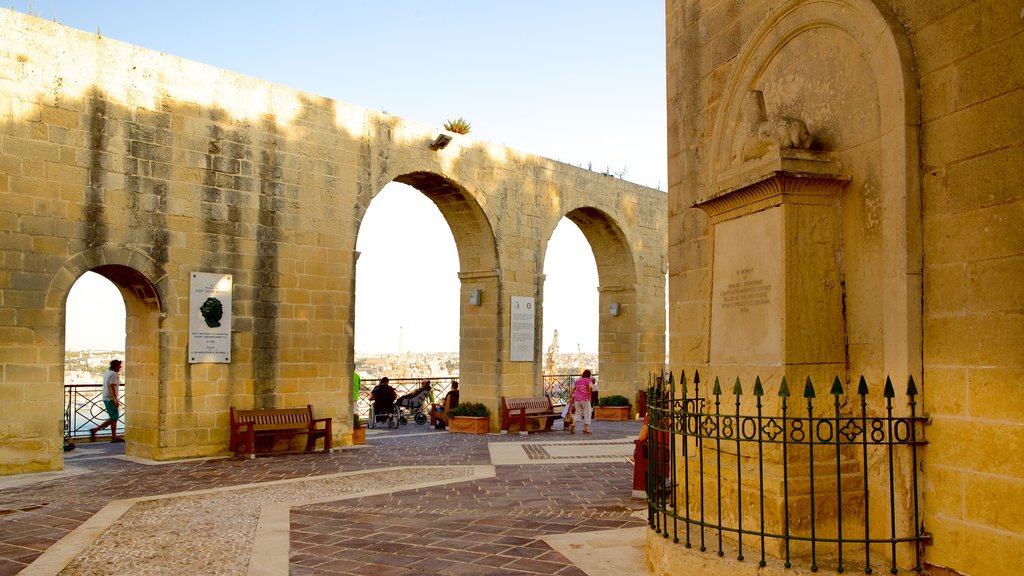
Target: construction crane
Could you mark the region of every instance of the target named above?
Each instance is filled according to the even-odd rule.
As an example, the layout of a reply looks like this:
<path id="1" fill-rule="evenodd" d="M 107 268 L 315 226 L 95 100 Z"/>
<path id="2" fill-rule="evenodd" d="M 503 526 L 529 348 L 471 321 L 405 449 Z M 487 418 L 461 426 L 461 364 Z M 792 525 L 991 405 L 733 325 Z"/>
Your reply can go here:
<path id="1" fill-rule="evenodd" d="M 544 370 L 544 374 L 549 375 L 553 375 L 557 373 L 557 364 L 556 357 L 558 353 L 559 343 L 558 329 L 555 329 L 553 335 L 553 339 L 548 348 L 545 360 Z"/>

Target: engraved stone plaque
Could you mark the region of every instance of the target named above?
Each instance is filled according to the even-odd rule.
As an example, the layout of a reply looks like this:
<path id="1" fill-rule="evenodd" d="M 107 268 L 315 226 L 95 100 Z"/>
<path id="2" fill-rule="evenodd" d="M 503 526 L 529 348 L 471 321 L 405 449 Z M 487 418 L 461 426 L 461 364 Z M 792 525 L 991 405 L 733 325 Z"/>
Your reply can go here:
<path id="1" fill-rule="evenodd" d="M 782 214 L 780 209 L 772 209 L 718 224 L 715 231 L 710 360 L 712 364 L 749 364 L 776 365 L 782 362 L 783 346 L 782 338 L 783 294 Z"/>

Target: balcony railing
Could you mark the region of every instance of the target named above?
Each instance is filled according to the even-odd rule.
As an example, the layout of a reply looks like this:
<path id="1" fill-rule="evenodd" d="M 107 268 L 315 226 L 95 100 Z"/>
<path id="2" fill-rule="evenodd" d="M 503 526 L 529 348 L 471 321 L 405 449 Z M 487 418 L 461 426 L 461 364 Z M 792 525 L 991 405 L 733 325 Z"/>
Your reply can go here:
<path id="1" fill-rule="evenodd" d="M 66 438 L 81 438 L 89 436 L 89 430 L 107 420 L 107 414 L 102 401 L 102 384 L 64 384 L 64 434 Z M 123 382 L 119 389 L 121 407 L 120 416 L 118 422 L 118 429 L 124 431 L 124 387 Z"/>
<path id="2" fill-rule="evenodd" d="M 105 421 L 107 417 L 102 401 L 102 384 L 65 384 L 64 435 L 69 438 L 81 438 L 88 437 L 90 429 Z M 573 384 L 577 375 L 542 375 L 544 393 L 551 397 L 553 404 L 565 404 Z M 370 393 L 377 382 L 364 381 L 361 385 L 356 405 L 356 413 L 365 420 L 369 417 Z M 457 379 L 450 376 L 430 377 L 433 400 L 439 404 L 451 388 L 451 381 Z M 395 378 L 388 380 L 400 396 L 418 388 L 424 378 Z M 124 387 L 123 382 L 120 391 L 122 408 L 118 428 L 124 431 Z"/>
<path id="3" fill-rule="evenodd" d="M 921 547 L 931 538 L 922 528 L 918 494 L 918 473 L 926 419 L 916 414 L 916 385 L 911 377 L 906 390 L 904 407 L 894 406 L 896 391 L 887 378 L 881 397 L 869 396 L 869 387 L 862 376 L 854 393 L 847 393 L 838 377 L 822 399 L 809 378 L 799 399 L 792 398 L 785 377 L 773 398 L 758 379 L 746 388 L 737 379 L 730 392 L 724 392 L 717 378 L 710 390 L 702 388 L 696 372 L 692 383 L 673 387 L 672 376 L 655 378 L 647 393 L 649 419 L 647 489 L 650 528 L 668 538 L 704 552 L 713 547 L 719 557 L 733 551 L 741 562 L 749 552 L 759 554 L 758 566 L 765 566 L 775 556 L 787 567 L 804 563 L 815 572 L 824 561 L 840 572 L 855 566 L 867 573 L 884 564 L 895 575 L 901 566 L 921 571 Z"/>

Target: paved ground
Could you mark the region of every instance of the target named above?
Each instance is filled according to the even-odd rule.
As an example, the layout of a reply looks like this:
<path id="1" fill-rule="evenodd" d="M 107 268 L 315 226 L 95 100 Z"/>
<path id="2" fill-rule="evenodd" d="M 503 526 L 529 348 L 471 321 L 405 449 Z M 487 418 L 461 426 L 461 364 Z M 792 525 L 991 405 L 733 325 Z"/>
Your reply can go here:
<path id="1" fill-rule="evenodd" d="M 639 422 L 595 422 L 593 435 L 573 435 L 560 431 L 527 436 L 451 434 L 412 424 L 393 430 L 369 430 L 367 445 L 333 453 L 202 460 L 155 465 L 124 458 L 124 444 L 85 443 L 69 455 L 64 473 L 0 479 L 0 574 L 111 574 L 115 573 L 188 574 L 535 574 L 585 575 L 646 572 L 636 548 L 643 538 L 645 502 L 631 497 L 632 467 L 624 460 L 640 427 Z"/>

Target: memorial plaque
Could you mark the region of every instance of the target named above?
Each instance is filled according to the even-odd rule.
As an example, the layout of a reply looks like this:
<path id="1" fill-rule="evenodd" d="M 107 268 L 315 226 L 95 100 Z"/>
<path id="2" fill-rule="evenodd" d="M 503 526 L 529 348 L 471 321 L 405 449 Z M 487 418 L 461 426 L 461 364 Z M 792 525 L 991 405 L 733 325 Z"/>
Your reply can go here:
<path id="1" fill-rule="evenodd" d="M 190 363 L 231 363 L 232 284 L 232 274 L 223 274 L 192 272 L 190 282 L 189 343 L 188 354 Z"/>
<path id="2" fill-rule="evenodd" d="M 510 360 L 532 362 L 534 357 L 535 318 L 534 297 L 511 297 L 511 325 Z"/>
<path id="3" fill-rule="evenodd" d="M 712 307 L 711 314 L 711 363 L 716 364 L 729 364 L 733 363 L 774 365 L 782 361 L 783 347 L 782 337 L 783 303 L 781 298 L 783 283 L 782 227 L 780 210 L 767 210 L 738 219 L 720 223 L 715 228 L 715 236 Z"/>

